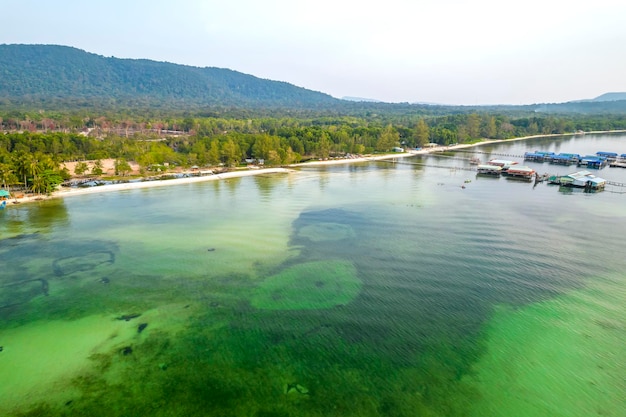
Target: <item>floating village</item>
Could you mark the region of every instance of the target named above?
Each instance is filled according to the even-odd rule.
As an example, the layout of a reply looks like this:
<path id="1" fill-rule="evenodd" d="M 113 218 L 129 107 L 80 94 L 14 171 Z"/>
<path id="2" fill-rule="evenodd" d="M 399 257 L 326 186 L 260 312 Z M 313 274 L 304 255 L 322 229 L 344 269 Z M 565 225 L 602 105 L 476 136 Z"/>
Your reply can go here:
<path id="1" fill-rule="evenodd" d="M 538 174 L 532 167 L 521 165 L 516 161 L 500 159 L 492 159 L 483 164 L 478 158 L 471 158 L 470 163 L 477 165 L 477 175 L 505 176 L 513 178 L 539 182 L 546 181 L 550 184 L 555 184 L 560 186 L 582 188 L 586 191 L 594 191 L 603 190 L 609 182 L 593 174 L 591 170 L 599 170 L 608 166 L 626 168 L 626 154 L 600 151 L 593 155 L 586 155 L 582 156 L 578 154 L 537 151 L 533 152 L 526 152 L 523 157 L 524 161 L 543 162 L 560 165 L 574 165 L 581 170 L 565 175 Z M 624 184 L 612 184 L 621 186 Z"/>

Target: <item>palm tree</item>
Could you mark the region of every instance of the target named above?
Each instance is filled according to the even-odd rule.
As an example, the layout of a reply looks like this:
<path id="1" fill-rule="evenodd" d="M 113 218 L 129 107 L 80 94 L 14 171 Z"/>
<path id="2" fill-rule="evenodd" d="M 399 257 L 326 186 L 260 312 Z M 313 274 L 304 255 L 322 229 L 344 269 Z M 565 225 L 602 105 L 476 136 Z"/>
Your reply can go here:
<path id="1" fill-rule="evenodd" d="M 41 194 L 47 192 L 47 185 L 44 177 L 39 175 L 33 177 L 31 188 L 32 191 L 38 194 Z"/>
<path id="2" fill-rule="evenodd" d="M 38 157 L 33 156 L 29 161 L 28 166 L 28 170 L 33 179 L 39 176 L 43 171 L 43 163 L 41 162 L 40 161 Z"/>
<path id="3" fill-rule="evenodd" d="M 2 181 L 3 188 L 7 188 L 8 190 L 8 185 L 13 178 L 15 177 L 12 170 L 10 165 L 8 164 L 3 163 L 1 164 L 0 165 L 0 178 Z"/>
<path id="4" fill-rule="evenodd" d="M 30 164 L 29 160 L 33 156 L 23 151 L 19 151 L 13 155 L 13 161 L 16 173 L 19 177 L 23 179 L 24 188 L 27 188 L 28 184 L 27 185 L 28 168 Z"/>

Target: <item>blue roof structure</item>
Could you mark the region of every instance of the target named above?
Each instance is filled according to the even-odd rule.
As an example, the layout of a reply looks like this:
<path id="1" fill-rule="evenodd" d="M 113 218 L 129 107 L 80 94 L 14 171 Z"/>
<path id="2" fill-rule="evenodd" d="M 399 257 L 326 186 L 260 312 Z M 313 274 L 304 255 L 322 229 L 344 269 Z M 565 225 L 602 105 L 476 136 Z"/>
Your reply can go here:
<path id="1" fill-rule="evenodd" d="M 617 153 L 613 152 L 605 152 L 599 151 L 601 152 L 597 152 L 596 155 L 604 157 L 617 157 L 618 155 Z"/>

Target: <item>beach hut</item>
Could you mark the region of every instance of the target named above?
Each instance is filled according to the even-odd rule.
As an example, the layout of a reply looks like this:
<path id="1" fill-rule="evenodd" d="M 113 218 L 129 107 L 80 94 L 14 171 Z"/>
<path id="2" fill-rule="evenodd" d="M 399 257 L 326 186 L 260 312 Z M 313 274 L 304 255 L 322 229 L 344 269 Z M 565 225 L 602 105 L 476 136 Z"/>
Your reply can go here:
<path id="1" fill-rule="evenodd" d="M 0 191 L 0 200 L 5 200 L 9 198 L 10 196 L 10 195 L 9 191 L 3 189 L 1 190 Z"/>

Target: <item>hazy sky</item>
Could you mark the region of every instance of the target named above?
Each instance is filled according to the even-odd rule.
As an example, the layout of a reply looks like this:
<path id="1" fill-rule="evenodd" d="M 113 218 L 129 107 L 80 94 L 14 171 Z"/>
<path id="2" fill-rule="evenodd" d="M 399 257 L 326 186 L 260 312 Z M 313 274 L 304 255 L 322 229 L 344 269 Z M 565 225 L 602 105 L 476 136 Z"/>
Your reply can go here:
<path id="1" fill-rule="evenodd" d="M 431 102 L 447 104 L 524 104 L 565 101 L 595 97 L 606 92 L 626 91 L 626 0 L 514 0 L 388 0 L 373 2 L 361 0 L 123 0 L 0 0 L 3 17 L 0 27 L 0 43 L 58 44 L 76 47 L 96 54 L 121 58 L 144 58 L 195 66 L 228 68 L 259 77 L 287 82 L 337 97 L 352 96 L 395 102 Z"/>

